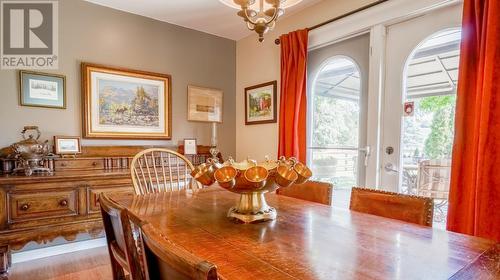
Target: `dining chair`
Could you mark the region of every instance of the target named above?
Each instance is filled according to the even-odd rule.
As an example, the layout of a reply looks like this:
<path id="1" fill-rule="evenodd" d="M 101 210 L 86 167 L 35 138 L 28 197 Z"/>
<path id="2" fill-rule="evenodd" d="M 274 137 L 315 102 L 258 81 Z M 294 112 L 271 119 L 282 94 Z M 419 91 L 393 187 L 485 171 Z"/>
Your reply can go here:
<path id="1" fill-rule="evenodd" d="M 194 255 L 182 247 L 175 244 L 169 240 L 161 233 L 148 223 L 141 225 L 141 241 L 143 255 L 146 279 L 151 280 L 173 279 L 182 280 L 194 279 L 199 280 L 203 279 L 206 280 L 218 279 L 217 273 L 217 269 L 215 265 L 199 257 Z"/>
<path id="2" fill-rule="evenodd" d="M 325 182 L 313 181 L 308 181 L 302 184 L 294 184 L 290 186 L 285 188 L 281 188 L 277 190 L 277 194 L 295 198 L 323 204 L 328 205 L 332 205 L 332 196 L 333 184 Z"/>
<path id="3" fill-rule="evenodd" d="M 432 226 L 433 210 L 433 200 L 430 198 L 411 195 L 407 195 L 391 192 L 377 190 L 364 188 L 353 187 L 351 191 L 350 210 L 399 220 L 426 226 Z"/>
<path id="4" fill-rule="evenodd" d="M 191 180 L 190 173 L 194 170 L 194 166 L 186 157 L 174 151 L 160 148 L 151 148 L 136 154 L 132 161 L 130 170 L 135 193 L 141 195 L 151 193 L 165 192 L 197 187 L 195 180 Z"/>
<path id="5" fill-rule="evenodd" d="M 135 240 L 133 236 L 131 224 L 127 210 L 108 198 L 105 193 L 100 193 L 99 199 L 109 253 L 111 261 L 113 280 L 120 280 L 125 279 L 125 271 L 130 275 L 128 279 L 135 280 L 140 280 L 144 279 L 140 259 Z"/>

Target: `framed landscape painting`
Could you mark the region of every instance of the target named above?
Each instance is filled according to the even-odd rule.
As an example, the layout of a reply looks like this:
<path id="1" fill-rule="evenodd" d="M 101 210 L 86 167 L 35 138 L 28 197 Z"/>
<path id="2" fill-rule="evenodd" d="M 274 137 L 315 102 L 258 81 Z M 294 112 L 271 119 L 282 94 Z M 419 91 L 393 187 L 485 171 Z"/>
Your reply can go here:
<path id="1" fill-rule="evenodd" d="M 83 138 L 133 139 L 171 139 L 171 79 L 170 75 L 103 66 L 94 64 L 82 63 L 83 111 Z"/>
<path id="2" fill-rule="evenodd" d="M 221 90 L 188 85 L 188 121 L 213 122 L 222 123 L 223 97 L 223 93 Z"/>
<path id="3" fill-rule="evenodd" d="M 55 154 L 62 155 L 73 155 L 80 154 L 81 152 L 81 142 L 80 137 L 76 136 L 54 136 L 54 150 Z"/>
<path id="4" fill-rule="evenodd" d="M 245 124 L 248 125 L 260 124 L 269 123 L 277 123 L 277 81 L 273 81 L 271 82 L 265 83 L 250 87 L 245 88 Z"/>
<path id="5" fill-rule="evenodd" d="M 27 71 L 22 70 L 19 72 L 20 78 L 20 105 L 25 106 L 51 108 L 66 109 L 66 93 L 65 76 L 61 75 Z"/>

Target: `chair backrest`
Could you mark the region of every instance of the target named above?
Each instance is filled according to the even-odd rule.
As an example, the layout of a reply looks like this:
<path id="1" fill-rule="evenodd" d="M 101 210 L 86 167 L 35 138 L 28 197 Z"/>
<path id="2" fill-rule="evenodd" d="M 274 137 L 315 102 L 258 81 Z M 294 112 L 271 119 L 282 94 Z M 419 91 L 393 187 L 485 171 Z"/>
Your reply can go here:
<path id="1" fill-rule="evenodd" d="M 418 166 L 417 189 L 417 195 L 439 199 L 447 199 L 449 191 L 450 184 L 451 166 L 451 159 L 436 159 L 434 160 L 425 160 L 420 162 Z"/>
<path id="2" fill-rule="evenodd" d="M 294 184 L 288 187 L 278 189 L 277 192 L 278 194 L 299 199 L 315 202 L 327 205 L 332 205 L 332 194 L 333 186 L 331 183 L 315 181 L 308 181 L 302 184 Z"/>
<path id="3" fill-rule="evenodd" d="M 133 237 L 132 228 L 127 210 L 113 201 L 103 192 L 99 196 L 99 200 L 106 236 L 109 253 L 111 258 L 113 274 L 114 279 L 121 279 L 123 276 L 123 269 L 129 272 L 132 280 L 139 280 L 144 279 L 141 267 L 139 254 L 138 253 L 136 243 Z"/>
<path id="4" fill-rule="evenodd" d="M 408 195 L 371 189 L 353 187 L 351 192 L 350 209 L 354 211 L 361 212 L 408 222 L 426 226 L 432 226 L 433 212 L 433 200 L 430 198 Z"/>
<path id="5" fill-rule="evenodd" d="M 149 224 L 145 224 L 141 226 L 141 233 L 144 263 L 146 279 L 151 280 L 173 279 L 182 280 L 194 279 L 199 280 L 207 280 L 218 279 L 216 266 L 215 265 L 192 254 L 185 249 L 175 244 L 169 240 L 157 230 Z"/>
<path id="6" fill-rule="evenodd" d="M 132 161 L 130 170 L 135 193 L 140 195 L 150 193 L 165 192 L 184 189 L 188 188 L 192 188 L 194 183 L 190 174 L 195 168 L 190 161 L 182 155 L 172 150 L 157 148 L 153 148 L 142 151 L 135 156 Z"/>

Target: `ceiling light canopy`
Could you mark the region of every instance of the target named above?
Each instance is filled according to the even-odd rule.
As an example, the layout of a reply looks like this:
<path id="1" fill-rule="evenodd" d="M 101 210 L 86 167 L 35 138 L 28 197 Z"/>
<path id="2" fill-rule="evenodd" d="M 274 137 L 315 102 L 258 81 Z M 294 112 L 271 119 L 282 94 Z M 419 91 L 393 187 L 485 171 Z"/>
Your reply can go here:
<path id="1" fill-rule="evenodd" d="M 237 14 L 243 18 L 247 25 L 248 29 L 257 32 L 261 43 L 264 39 L 263 35 L 273 28 L 278 18 L 284 14 L 284 9 L 297 4 L 303 0 L 218 0 L 228 6 L 240 10 Z"/>

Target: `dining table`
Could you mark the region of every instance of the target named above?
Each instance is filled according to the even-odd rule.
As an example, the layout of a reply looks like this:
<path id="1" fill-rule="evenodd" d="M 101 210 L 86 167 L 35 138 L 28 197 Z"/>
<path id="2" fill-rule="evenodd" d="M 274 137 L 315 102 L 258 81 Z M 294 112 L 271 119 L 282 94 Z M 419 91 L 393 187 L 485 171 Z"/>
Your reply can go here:
<path id="1" fill-rule="evenodd" d="M 214 185 L 203 189 L 136 195 L 115 194 L 110 197 L 128 210 L 131 221 L 135 224 L 149 223 L 175 244 L 216 265 L 220 279 L 432 279 L 500 279 L 500 244 L 494 241 L 353 211 L 292 198 L 272 193 L 266 194 L 267 202 L 278 211 L 276 220 L 246 224 L 227 218 L 227 211 L 239 200 L 239 195 Z"/>

